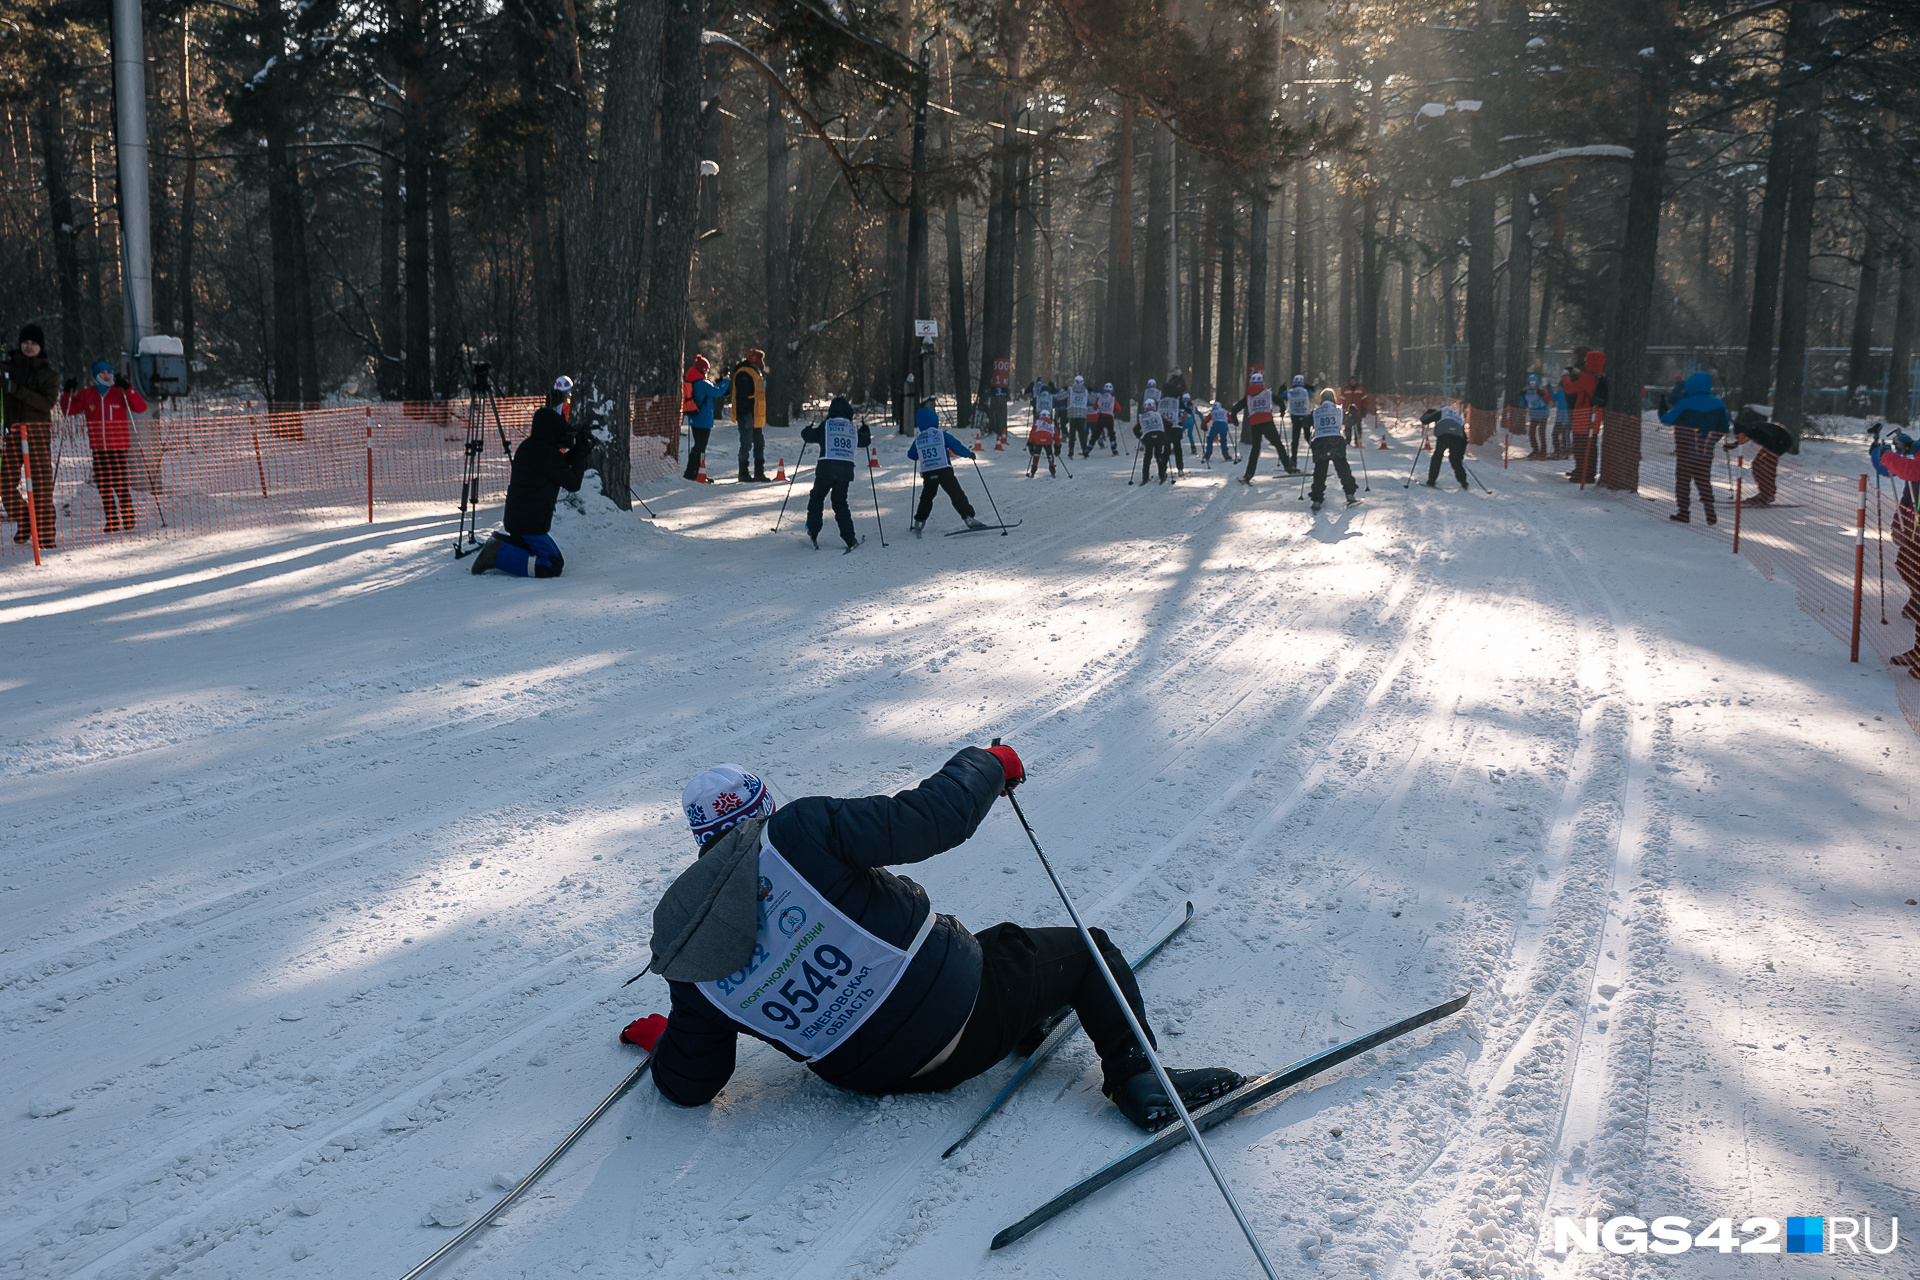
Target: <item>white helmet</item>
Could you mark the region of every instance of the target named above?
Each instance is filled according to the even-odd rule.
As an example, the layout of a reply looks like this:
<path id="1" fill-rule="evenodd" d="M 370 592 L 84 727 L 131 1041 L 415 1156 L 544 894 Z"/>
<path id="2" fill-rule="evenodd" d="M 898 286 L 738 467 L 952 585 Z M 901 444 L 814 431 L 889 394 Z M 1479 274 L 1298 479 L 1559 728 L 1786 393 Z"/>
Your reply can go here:
<path id="1" fill-rule="evenodd" d="M 1249 375 L 1250 384 L 1255 384 L 1264 385 L 1264 373 L 1256 371 Z"/>
<path id="2" fill-rule="evenodd" d="M 1114 388 L 1111 382 L 1104 383 L 1102 388 L 1104 392 L 1112 392 Z"/>
<path id="3" fill-rule="evenodd" d="M 1335 392 L 1330 388 L 1326 388 L 1321 391 L 1320 398 L 1323 403 L 1326 403 L 1335 401 Z"/>
<path id="4" fill-rule="evenodd" d="M 555 380 L 552 388 L 555 393 L 570 394 L 574 387 L 573 379 L 566 375 L 560 375 Z"/>
<path id="5" fill-rule="evenodd" d="M 1073 381 L 1075 385 L 1084 385 L 1084 378 L 1080 375 L 1075 375 Z"/>
<path id="6" fill-rule="evenodd" d="M 1296 374 L 1293 378 L 1292 385 L 1297 386 L 1305 386 L 1305 380 L 1303 375 Z"/>

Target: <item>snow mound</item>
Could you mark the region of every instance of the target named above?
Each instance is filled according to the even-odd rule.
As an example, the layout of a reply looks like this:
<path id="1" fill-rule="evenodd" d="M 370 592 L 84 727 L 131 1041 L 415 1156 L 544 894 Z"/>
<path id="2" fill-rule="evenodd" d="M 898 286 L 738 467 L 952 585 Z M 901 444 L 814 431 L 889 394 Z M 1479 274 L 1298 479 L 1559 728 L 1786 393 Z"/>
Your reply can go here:
<path id="1" fill-rule="evenodd" d="M 48 1095 L 31 1099 L 28 1108 L 28 1115 L 33 1118 L 48 1118 L 74 1109 L 75 1103 L 69 1099 Z"/>

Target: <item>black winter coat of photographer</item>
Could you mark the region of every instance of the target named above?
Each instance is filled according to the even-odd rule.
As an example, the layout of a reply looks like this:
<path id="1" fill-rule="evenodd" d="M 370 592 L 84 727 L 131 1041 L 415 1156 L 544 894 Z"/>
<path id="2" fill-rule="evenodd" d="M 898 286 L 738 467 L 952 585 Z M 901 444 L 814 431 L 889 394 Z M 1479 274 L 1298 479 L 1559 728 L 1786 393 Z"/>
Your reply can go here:
<path id="1" fill-rule="evenodd" d="M 578 492 L 586 472 L 599 466 L 599 448 L 586 432 L 575 427 L 566 416 L 573 383 L 564 376 L 557 379 L 544 407 L 534 413 L 528 436 L 514 452 L 501 530 L 494 533 L 476 557 L 472 572 L 477 575 L 495 569 L 516 576 L 546 578 L 561 576 L 565 560 L 549 533 L 560 489 Z"/>

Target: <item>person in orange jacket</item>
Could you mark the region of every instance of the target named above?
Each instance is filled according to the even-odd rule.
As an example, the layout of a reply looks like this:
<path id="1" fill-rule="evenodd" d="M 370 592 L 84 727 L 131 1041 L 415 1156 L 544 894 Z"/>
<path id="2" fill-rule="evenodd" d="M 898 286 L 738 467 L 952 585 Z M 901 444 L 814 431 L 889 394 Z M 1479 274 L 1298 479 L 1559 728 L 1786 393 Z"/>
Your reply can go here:
<path id="1" fill-rule="evenodd" d="M 1601 412 L 1607 404 L 1607 387 L 1604 371 L 1606 357 L 1603 351 L 1581 349 L 1575 353 L 1581 363 L 1562 377 L 1560 385 L 1569 406 L 1574 443 L 1575 467 L 1568 475 L 1569 482 L 1582 484 L 1593 483 L 1597 475 L 1599 433 L 1602 423 Z"/>
<path id="2" fill-rule="evenodd" d="M 146 412 L 148 405 L 143 396 L 124 379 L 115 375 L 109 361 L 99 360 L 92 365 L 92 383 L 83 389 L 68 388 L 61 393 L 60 406 L 63 413 L 85 415 L 93 461 L 93 476 L 105 514 L 105 533 L 132 531 L 135 525 L 135 511 L 128 484 L 128 455 L 131 444 L 130 416 Z"/>

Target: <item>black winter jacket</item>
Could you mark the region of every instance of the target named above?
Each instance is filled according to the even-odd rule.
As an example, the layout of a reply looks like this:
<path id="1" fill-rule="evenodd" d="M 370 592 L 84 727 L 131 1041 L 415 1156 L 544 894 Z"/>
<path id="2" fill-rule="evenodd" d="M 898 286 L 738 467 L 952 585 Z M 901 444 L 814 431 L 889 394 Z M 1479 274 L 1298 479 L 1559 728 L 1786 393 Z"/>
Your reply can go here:
<path id="1" fill-rule="evenodd" d="M 507 532 L 518 535 L 542 535 L 549 532 L 559 489 L 578 492 L 587 466 L 591 443 L 583 439 L 576 442 L 573 428 L 555 408 L 544 407 L 534 413 L 528 438 L 515 451 L 502 521 Z"/>
<path id="2" fill-rule="evenodd" d="M 924 888 L 884 867 L 923 861 L 962 843 L 973 834 L 1003 787 L 1005 772 L 996 756 L 969 746 L 916 788 L 895 795 L 847 799 L 807 797 L 780 808 L 767 823 L 766 837 L 788 862 L 841 911 L 882 940 L 906 948 L 931 909 Z M 982 954 L 976 939 L 957 921 L 942 914 L 893 991 L 848 1042 L 808 1067 L 828 1082 L 850 1090 L 879 1094 L 900 1086 L 945 1047 L 968 1021 L 982 978 Z M 734 1071 L 737 1035 L 764 1039 L 798 1062 L 801 1058 L 747 1024 L 725 1015 L 691 983 L 670 982 L 672 999 L 667 1029 L 655 1049 L 652 1074 L 660 1091 L 668 1100 L 691 1107 L 710 1102 Z"/>

